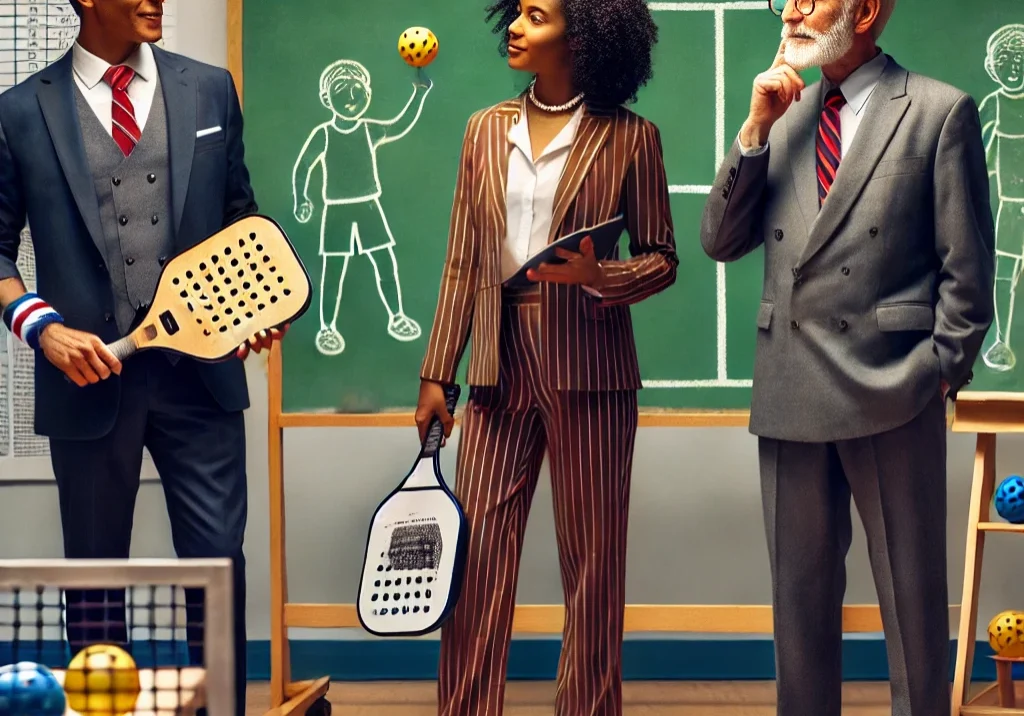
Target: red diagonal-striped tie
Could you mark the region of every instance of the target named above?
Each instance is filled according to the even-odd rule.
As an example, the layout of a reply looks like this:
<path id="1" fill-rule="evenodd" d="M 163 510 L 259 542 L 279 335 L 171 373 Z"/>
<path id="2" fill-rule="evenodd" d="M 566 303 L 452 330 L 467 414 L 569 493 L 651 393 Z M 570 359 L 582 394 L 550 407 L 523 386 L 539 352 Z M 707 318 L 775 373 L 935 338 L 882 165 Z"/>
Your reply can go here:
<path id="1" fill-rule="evenodd" d="M 820 118 L 816 143 L 816 167 L 818 186 L 819 207 L 823 204 L 835 179 L 839 166 L 842 154 L 840 126 L 840 111 L 845 102 L 845 98 L 837 87 L 827 94 Z"/>
<path id="2" fill-rule="evenodd" d="M 136 122 L 133 105 L 127 93 L 127 87 L 136 75 L 132 68 L 122 65 L 109 67 L 102 78 L 112 88 L 112 136 L 126 157 L 131 153 L 141 137 L 141 132 Z"/>

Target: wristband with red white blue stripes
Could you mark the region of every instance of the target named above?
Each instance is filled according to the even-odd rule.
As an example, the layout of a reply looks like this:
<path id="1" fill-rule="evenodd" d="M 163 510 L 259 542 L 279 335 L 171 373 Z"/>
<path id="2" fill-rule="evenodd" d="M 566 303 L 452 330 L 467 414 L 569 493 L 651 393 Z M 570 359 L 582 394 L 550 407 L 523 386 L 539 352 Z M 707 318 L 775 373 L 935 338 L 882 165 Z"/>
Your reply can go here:
<path id="1" fill-rule="evenodd" d="M 25 343 L 34 350 L 39 349 L 39 338 L 43 327 L 52 323 L 64 323 L 61 315 L 35 293 L 26 293 L 6 307 L 3 312 L 3 321 L 8 328 L 17 338 Z"/>

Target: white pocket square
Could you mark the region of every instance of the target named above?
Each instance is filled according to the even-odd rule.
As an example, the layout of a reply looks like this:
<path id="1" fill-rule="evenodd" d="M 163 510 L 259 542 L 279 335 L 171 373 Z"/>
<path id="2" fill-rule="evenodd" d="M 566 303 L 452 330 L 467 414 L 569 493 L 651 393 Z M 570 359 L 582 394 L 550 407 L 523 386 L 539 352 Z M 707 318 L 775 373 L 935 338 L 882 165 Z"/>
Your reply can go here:
<path id="1" fill-rule="evenodd" d="M 196 136 L 197 139 L 202 137 L 216 133 L 221 131 L 221 126 L 216 126 L 197 131 Z"/>

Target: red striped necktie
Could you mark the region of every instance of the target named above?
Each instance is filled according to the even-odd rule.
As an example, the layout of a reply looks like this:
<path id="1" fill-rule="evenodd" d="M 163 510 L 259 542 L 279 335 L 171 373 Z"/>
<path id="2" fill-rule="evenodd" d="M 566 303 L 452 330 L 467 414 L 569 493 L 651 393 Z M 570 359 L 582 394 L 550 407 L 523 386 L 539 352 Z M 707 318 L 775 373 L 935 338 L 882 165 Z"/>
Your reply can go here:
<path id="1" fill-rule="evenodd" d="M 845 100 L 840 89 L 836 88 L 828 92 L 820 117 L 816 145 L 816 167 L 818 186 L 819 207 L 823 204 L 836 177 L 842 154 L 840 112 Z"/>
<path id="2" fill-rule="evenodd" d="M 141 137 L 141 133 L 135 118 L 133 105 L 127 93 L 127 88 L 136 75 L 133 69 L 123 65 L 109 67 L 102 78 L 112 88 L 112 136 L 126 157 L 129 156 Z"/>

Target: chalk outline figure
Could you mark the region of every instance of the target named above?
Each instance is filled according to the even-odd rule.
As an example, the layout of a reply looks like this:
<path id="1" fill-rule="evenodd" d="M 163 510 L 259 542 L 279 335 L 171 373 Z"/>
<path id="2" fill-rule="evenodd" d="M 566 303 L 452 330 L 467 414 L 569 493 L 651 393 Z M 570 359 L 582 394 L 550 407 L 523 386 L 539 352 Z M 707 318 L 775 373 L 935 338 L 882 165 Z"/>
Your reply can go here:
<path id="1" fill-rule="evenodd" d="M 336 328 L 344 282 L 352 255 L 357 252 L 368 257 L 376 274 L 378 293 L 389 315 L 387 331 L 396 340 L 404 342 L 416 340 L 421 334 L 421 327 L 404 312 L 397 261 L 394 251 L 395 240 L 380 202 L 382 191 L 377 165 L 377 148 L 405 137 L 418 121 L 432 84 L 418 68 L 412 95 L 400 113 L 389 120 L 363 119 L 372 102 L 371 76 L 365 66 L 355 60 L 340 59 L 327 66 L 322 72 L 319 85 L 320 101 L 333 115 L 331 119 L 315 127 L 308 136 L 293 168 L 292 183 L 295 217 L 301 224 L 309 223 L 316 208 L 307 191 L 317 166 L 322 168 L 322 210 L 319 251 L 322 257 L 320 292 L 320 330 L 316 337 L 316 348 L 324 355 L 338 355 L 345 350 L 345 341 Z M 326 309 L 331 303 L 327 289 L 336 282 L 337 290 L 329 320 Z M 393 277 L 393 287 L 382 278 Z"/>
<path id="2" fill-rule="evenodd" d="M 1011 330 L 1018 283 L 1024 266 L 1024 24 L 1008 24 L 996 30 L 988 40 L 984 69 L 999 87 L 985 98 L 978 108 L 990 177 L 995 177 L 998 206 L 996 221 L 996 276 L 994 292 L 995 318 L 990 344 L 983 352 L 983 360 L 990 369 L 1002 372 L 1012 370 L 1017 362 L 1011 341 Z"/>

